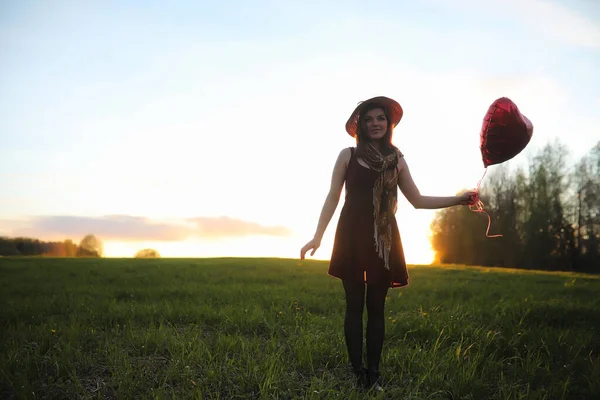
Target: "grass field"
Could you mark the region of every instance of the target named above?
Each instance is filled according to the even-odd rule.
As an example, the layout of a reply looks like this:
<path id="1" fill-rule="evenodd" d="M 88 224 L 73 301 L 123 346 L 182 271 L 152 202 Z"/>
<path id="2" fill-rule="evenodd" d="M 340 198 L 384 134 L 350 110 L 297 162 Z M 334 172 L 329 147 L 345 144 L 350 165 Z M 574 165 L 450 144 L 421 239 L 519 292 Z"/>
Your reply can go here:
<path id="1" fill-rule="evenodd" d="M 327 262 L 268 259 L 74 259 L 0 258 L 0 347 L 0 398 L 74 399 L 78 398 L 271 399 L 353 399 L 369 397 L 352 389 L 342 328 L 344 303 L 341 282 L 326 275 Z M 411 286 L 390 291 L 386 306 L 386 338 L 382 362 L 385 393 L 378 398 L 403 399 L 600 399 L 600 280 L 593 276 L 459 267 L 411 267 Z"/>

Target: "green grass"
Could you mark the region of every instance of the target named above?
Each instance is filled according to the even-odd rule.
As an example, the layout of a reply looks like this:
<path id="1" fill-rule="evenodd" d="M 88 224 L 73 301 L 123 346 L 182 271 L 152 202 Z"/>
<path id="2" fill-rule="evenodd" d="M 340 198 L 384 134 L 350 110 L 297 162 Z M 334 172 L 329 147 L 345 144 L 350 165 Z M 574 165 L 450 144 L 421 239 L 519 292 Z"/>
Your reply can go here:
<path id="1" fill-rule="evenodd" d="M 4 258 L 0 260 L 0 398 L 89 399 L 145 398 L 168 399 L 356 399 L 368 397 L 353 390 L 343 335 L 344 298 L 340 281 L 327 276 L 327 262 L 268 259 L 76 259 Z M 593 276 L 460 267 L 410 267 L 411 284 L 408 288 L 390 290 L 386 305 L 386 339 L 382 363 L 385 392 L 381 399 L 600 399 L 600 280 Z"/>

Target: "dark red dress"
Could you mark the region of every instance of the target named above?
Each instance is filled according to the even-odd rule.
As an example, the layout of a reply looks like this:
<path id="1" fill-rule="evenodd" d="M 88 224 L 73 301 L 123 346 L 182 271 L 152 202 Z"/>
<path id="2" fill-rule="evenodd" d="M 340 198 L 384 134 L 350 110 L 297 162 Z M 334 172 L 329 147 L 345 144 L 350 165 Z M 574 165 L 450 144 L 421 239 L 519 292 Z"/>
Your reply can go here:
<path id="1" fill-rule="evenodd" d="M 379 173 L 358 163 L 355 153 L 355 148 L 351 148 L 352 155 L 346 170 L 345 181 L 346 195 L 337 226 L 328 274 L 337 278 L 357 281 L 362 280 L 368 284 L 380 284 L 387 283 L 393 288 L 408 286 L 409 278 L 400 236 L 395 216 L 392 227 L 393 241 L 389 261 L 390 269 L 385 269 L 384 260 L 380 258 L 375 248 L 374 234 L 373 197 L 373 187 Z"/>

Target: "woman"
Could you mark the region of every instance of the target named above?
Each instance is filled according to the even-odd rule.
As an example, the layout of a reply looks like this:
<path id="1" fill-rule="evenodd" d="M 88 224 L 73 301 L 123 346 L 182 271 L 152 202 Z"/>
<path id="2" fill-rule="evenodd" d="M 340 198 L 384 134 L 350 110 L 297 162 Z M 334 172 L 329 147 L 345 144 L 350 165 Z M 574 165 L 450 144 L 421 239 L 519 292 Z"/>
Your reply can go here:
<path id="1" fill-rule="evenodd" d="M 376 97 L 358 104 L 346 124 L 347 133 L 356 139 L 356 147 L 343 149 L 340 153 L 334 167 L 329 191 L 322 209 L 315 235 L 301 250 L 301 260 L 310 249 L 312 256 L 320 246 L 323 235 L 337 207 L 344 184 L 346 188 L 345 202 L 338 222 L 328 274 L 342 280 L 346 302 L 344 332 L 349 359 L 358 385 L 379 391 L 383 390 L 379 380 L 379 365 L 384 339 L 384 306 L 388 289 L 408 286 L 409 279 L 400 236 L 395 216 L 397 209 L 397 186 L 416 209 L 436 209 L 459 205 L 474 205 L 476 193 L 468 191 L 459 196 L 435 197 L 422 195 L 414 183 L 403 155 L 392 143 L 393 130 L 403 117 L 403 111 L 399 103 L 387 97 Z M 366 334 L 367 368 L 362 367 L 362 317 L 365 300 L 365 290 L 368 318 Z"/>

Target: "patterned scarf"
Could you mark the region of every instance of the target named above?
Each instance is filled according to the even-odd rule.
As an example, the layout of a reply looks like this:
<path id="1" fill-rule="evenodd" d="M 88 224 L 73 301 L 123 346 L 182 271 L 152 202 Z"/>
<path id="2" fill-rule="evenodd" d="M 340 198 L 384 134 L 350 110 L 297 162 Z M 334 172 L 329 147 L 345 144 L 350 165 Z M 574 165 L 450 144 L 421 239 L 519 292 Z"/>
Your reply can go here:
<path id="1" fill-rule="evenodd" d="M 398 206 L 396 185 L 398 176 L 397 172 L 398 156 L 397 151 L 385 156 L 380 152 L 370 143 L 368 142 L 361 157 L 370 168 L 380 173 L 379 177 L 376 179 L 373 190 L 374 218 L 374 232 L 375 246 L 380 258 L 384 258 L 385 268 L 389 270 L 389 257 L 392 241 L 392 222 Z"/>

